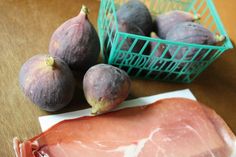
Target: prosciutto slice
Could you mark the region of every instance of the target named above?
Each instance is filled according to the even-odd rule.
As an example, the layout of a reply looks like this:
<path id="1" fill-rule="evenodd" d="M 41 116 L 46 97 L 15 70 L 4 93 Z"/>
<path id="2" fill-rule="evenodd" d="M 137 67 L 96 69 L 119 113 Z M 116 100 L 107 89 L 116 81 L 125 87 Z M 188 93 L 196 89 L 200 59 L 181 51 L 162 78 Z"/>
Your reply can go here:
<path id="1" fill-rule="evenodd" d="M 163 99 L 147 106 L 128 108 L 93 117 L 84 117 L 60 122 L 41 134 L 21 143 L 16 137 L 14 140 L 14 147 L 17 157 L 235 157 L 235 148 L 236 140 L 235 136 L 224 121 L 211 109 L 195 101 L 181 98 L 173 98 L 171 99 Z"/>

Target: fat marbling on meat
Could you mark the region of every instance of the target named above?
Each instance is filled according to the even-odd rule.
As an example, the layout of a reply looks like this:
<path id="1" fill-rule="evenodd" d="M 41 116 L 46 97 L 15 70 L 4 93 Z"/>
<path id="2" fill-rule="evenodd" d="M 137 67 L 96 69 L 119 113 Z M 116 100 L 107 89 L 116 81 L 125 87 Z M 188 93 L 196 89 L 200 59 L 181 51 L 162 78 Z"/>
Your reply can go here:
<path id="1" fill-rule="evenodd" d="M 85 117 L 63 121 L 55 125 L 46 131 L 31 139 L 21 142 L 15 138 L 14 141 L 14 147 L 17 157 L 235 157 L 235 150 L 236 140 L 234 134 L 220 116 L 216 114 L 213 110 L 195 101 L 181 98 L 162 99 L 148 106 L 128 108 L 92 117 Z"/>

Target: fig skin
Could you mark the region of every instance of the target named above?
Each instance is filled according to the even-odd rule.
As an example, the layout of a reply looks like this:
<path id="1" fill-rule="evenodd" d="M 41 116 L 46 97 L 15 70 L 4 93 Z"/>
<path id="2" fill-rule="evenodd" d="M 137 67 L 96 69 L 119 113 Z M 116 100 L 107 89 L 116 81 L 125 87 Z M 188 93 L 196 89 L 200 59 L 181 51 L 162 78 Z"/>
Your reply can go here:
<path id="1" fill-rule="evenodd" d="M 166 49 L 166 45 L 162 43 L 160 43 L 158 48 L 156 49 L 157 48 L 156 47 L 158 43 L 156 42 L 151 42 L 151 52 L 152 54 L 155 48 L 156 50 L 155 51 L 153 55 L 153 56 L 154 57 L 149 60 L 147 65 L 152 69 L 154 68 L 155 70 L 155 68 L 159 70 L 159 71 L 151 71 L 153 72 L 149 75 L 152 77 L 155 77 L 157 75 L 161 75 L 159 74 L 164 72 L 161 72 L 161 70 L 165 70 L 168 66 L 170 62 L 171 61 L 164 60 L 166 59 L 170 59 L 171 57 L 171 56 L 168 51 L 166 52 L 164 56 L 162 56 Z M 157 33 L 153 32 L 151 34 L 151 38 L 157 39 L 161 39 L 155 34 Z M 164 67 L 163 65 L 164 63 Z"/>
<path id="2" fill-rule="evenodd" d="M 159 46 L 155 52 L 154 51 L 154 56 L 159 57 L 161 57 L 166 48 L 166 45 L 161 43 L 160 45 L 159 43 Z M 158 43 L 156 42 L 151 42 L 151 53 L 153 51 Z M 151 34 L 151 38 L 160 39 L 153 31 Z M 168 51 L 163 57 L 168 58 L 170 58 L 171 57 Z"/>
<path id="3" fill-rule="evenodd" d="M 186 22 L 178 25 L 170 30 L 167 35 L 167 40 L 186 43 L 196 44 L 207 45 L 215 45 L 220 43 L 225 40 L 225 37 L 221 35 L 216 35 L 211 32 L 207 29 L 205 28 L 201 25 L 197 23 L 190 22 Z M 191 60 L 192 58 L 199 50 L 198 48 L 193 48 L 189 50 L 188 46 L 180 48 L 176 55 L 175 56 L 175 52 L 178 48 L 178 46 L 171 46 L 169 49 L 170 55 L 175 57 L 173 58 L 178 60 L 182 59 L 187 60 Z M 198 53 L 195 60 L 199 61 L 205 54 L 208 50 L 204 49 Z M 179 66 L 180 68 L 184 66 L 186 64 L 182 62 Z M 184 55 L 188 52 L 188 54 L 183 59 Z"/>
<path id="4" fill-rule="evenodd" d="M 92 110 L 91 112 L 95 115 L 104 113 L 109 111 L 113 109 L 127 98 L 129 94 L 131 83 L 131 81 L 127 73 L 120 69 L 111 65 L 103 64 L 99 64 L 92 67 L 88 70 L 84 76 L 83 83 L 83 88 L 85 97 L 88 103 L 92 106 Z"/>
<path id="5" fill-rule="evenodd" d="M 129 1 L 123 4 L 117 11 L 117 16 L 118 20 L 123 20 L 132 24 L 134 24 L 138 27 L 143 31 L 145 36 L 149 36 L 152 30 L 152 18 L 150 13 L 147 7 L 141 1 L 137 0 L 129 0 Z"/>
<path id="6" fill-rule="evenodd" d="M 154 59 L 159 58 L 160 58 L 165 50 L 166 49 L 166 45 L 164 44 L 159 44 L 159 46 L 156 50 L 153 55 L 153 58 L 150 59 L 148 63 L 148 66 L 157 67 L 161 66 L 161 63 L 163 63 L 162 59 L 157 61 Z M 158 43 L 156 42 L 151 42 L 151 53 L 153 53 L 153 52 L 156 47 Z M 151 34 L 151 38 L 159 39 L 159 38 L 153 31 Z M 164 58 L 169 58 L 169 54 L 168 51 L 165 56 L 162 57 Z"/>
<path id="7" fill-rule="evenodd" d="M 88 13 L 88 9 L 84 6 L 82 6 L 82 8 L 78 16 L 72 18 L 63 23 L 63 24 L 56 29 L 51 38 L 49 46 L 49 52 L 52 56 L 61 58 L 63 60 L 68 64 L 71 69 L 76 70 L 81 70 L 85 71 L 91 66 L 96 64 L 99 56 L 100 50 L 100 44 L 98 35 L 95 29 L 89 20 L 87 15 Z"/>
<path id="8" fill-rule="evenodd" d="M 185 22 L 193 22 L 200 19 L 200 15 L 197 14 L 195 15 L 191 13 L 178 10 L 173 10 L 175 11 L 170 11 L 160 15 L 156 17 L 155 22 L 155 30 L 158 36 L 163 39 L 166 39 L 166 36 L 169 30 L 173 27 L 174 27 L 179 24 Z"/>
<path id="9" fill-rule="evenodd" d="M 54 58 L 48 55 L 44 54 L 41 54 L 34 56 L 28 60 L 24 63 L 20 70 L 19 79 L 20 86 L 23 92 L 33 103 L 37 105 L 42 109 L 46 111 L 52 112 L 57 111 L 69 104 L 74 94 L 75 82 L 72 72 L 68 66 L 65 62 L 58 58 Z"/>

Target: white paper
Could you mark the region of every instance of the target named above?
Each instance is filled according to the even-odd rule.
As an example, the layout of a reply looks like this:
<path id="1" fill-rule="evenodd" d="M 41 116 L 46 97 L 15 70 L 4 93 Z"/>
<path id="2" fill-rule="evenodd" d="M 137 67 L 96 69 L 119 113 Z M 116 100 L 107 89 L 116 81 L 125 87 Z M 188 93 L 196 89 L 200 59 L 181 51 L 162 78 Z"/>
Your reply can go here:
<path id="1" fill-rule="evenodd" d="M 123 109 L 124 108 L 140 106 L 147 105 L 161 99 L 168 98 L 173 98 L 177 97 L 186 98 L 194 100 L 197 100 L 189 89 L 184 89 L 186 90 L 182 90 L 171 92 L 165 93 L 151 96 L 136 98 L 138 99 L 128 100 L 124 102 L 120 105 L 115 110 Z M 42 131 L 44 131 L 59 122 L 68 119 L 72 119 L 81 117 L 86 116 L 93 116 L 89 113 L 91 112 L 91 108 L 90 108 L 88 109 L 87 109 L 71 112 L 60 114 L 59 114 L 44 116 L 39 117 L 39 120 Z"/>

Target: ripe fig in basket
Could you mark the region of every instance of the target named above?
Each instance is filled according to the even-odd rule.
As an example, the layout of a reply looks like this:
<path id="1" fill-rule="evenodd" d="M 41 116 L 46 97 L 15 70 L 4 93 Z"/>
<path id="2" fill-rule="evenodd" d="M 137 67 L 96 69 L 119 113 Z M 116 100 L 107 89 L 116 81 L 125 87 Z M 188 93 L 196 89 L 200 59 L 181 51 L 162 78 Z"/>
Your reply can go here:
<path id="1" fill-rule="evenodd" d="M 166 45 L 157 41 L 156 41 L 151 42 L 151 49 L 150 53 L 152 54 L 146 65 L 151 71 L 151 73 L 149 73 L 149 76 L 154 78 L 156 75 L 161 76 L 162 76 L 165 70 L 169 65 L 172 62 L 168 60 L 171 58 L 171 57 L 167 49 Z M 150 37 L 156 39 L 160 39 L 156 34 L 155 32 L 152 32 Z M 145 72 L 148 73 L 149 71 Z"/>
<path id="2" fill-rule="evenodd" d="M 117 16 L 118 20 L 123 20 L 132 24 L 134 24 L 138 27 L 143 31 L 145 36 L 149 36 L 152 30 L 152 18 L 150 13 L 148 9 L 145 5 L 144 3 L 143 3 L 139 0 L 129 0 L 129 1 L 123 4 L 117 11 Z"/>
<path id="3" fill-rule="evenodd" d="M 176 25 L 177 25 L 184 22 L 192 22 L 197 20 L 200 19 L 200 15 L 197 14 L 195 15 L 191 13 L 178 10 L 173 10 L 175 11 L 170 11 L 160 15 L 156 17 L 155 24 L 156 27 L 155 28 L 157 33 L 160 38 L 165 39 L 168 32 L 172 27 L 176 27 Z"/>
<path id="4" fill-rule="evenodd" d="M 162 57 L 163 58 L 167 58 L 169 57 L 169 53 L 167 51 L 166 54 L 163 56 L 162 56 L 165 51 L 166 47 L 166 45 L 161 43 L 155 42 L 151 42 L 151 49 L 150 53 L 154 54 L 153 55 L 153 57 L 149 60 L 148 65 L 153 66 L 151 67 L 156 66 L 162 65 L 161 64 L 163 61 Z M 152 32 L 151 34 L 151 38 L 158 39 L 160 38 L 155 34 L 157 33 Z"/>
<path id="5" fill-rule="evenodd" d="M 86 70 L 97 62 L 100 51 L 100 44 L 97 32 L 89 20 L 87 15 L 88 13 L 88 8 L 84 6 L 82 6 L 82 8 L 78 16 L 74 17 L 70 19 L 65 22 L 59 27 L 56 30 L 53 34 L 49 45 L 49 53 L 53 56 L 58 57 L 65 61 L 69 66 L 71 69 L 76 70 Z"/>
<path id="6" fill-rule="evenodd" d="M 131 84 L 131 81 L 128 75 L 122 70 L 118 68 L 111 65 L 103 64 L 99 64 L 90 68 L 86 73 L 83 80 L 83 88 L 85 96 L 87 101 L 92 107 L 92 114 L 96 114 L 95 115 L 110 111 L 111 110 L 124 101 L 127 97 L 129 93 Z"/>
<path id="7" fill-rule="evenodd" d="M 20 71 L 19 78 L 20 86 L 23 92 L 31 101 L 37 105 L 42 109 L 48 111 L 56 111 L 66 106 L 71 100 L 74 94 L 75 82 L 73 75 L 70 69 L 66 63 L 62 60 L 58 58 L 55 58 L 45 54 L 42 54 L 34 56 L 24 63 Z"/>
<path id="8" fill-rule="evenodd" d="M 205 28 L 201 25 L 197 23 L 190 22 L 186 22 L 178 25 L 172 28 L 168 33 L 166 39 L 172 41 L 187 43 L 195 44 L 208 45 L 215 45 L 225 40 L 225 36 L 213 34 L 211 31 Z M 197 53 L 199 53 L 196 58 L 199 60 L 205 54 L 207 50 L 203 49 L 202 51 L 198 52 L 200 50 L 197 48 L 192 48 L 185 46 L 180 48 L 176 45 L 177 46 L 171 46 L 169 50 L 170 54 L 176 59 L 181 60 L 179 59 L 190 60 Z M 178 51 L 178 52 L 175 51 L 179 50 Z"/>
<path id="9" fill-rule="evenodd" d="M 151 52 L 154 51 L 155 51 L 154 54 L 154 56 L 159 57 L 161 57 L 163 54 L 166 48 L 166 45 L 162 43 L 161 42 L 156 50 L 156 48 L 158 44 L 158 42 L 151 42 Z M 157 33 L 152 32 L 151 34 L 151 38 L 160 39 L 156 34 Z M 162 57 L 169 58 L 170 56 L 170 55 L 168 51 L 167 51 L 165 55 Z"/>

